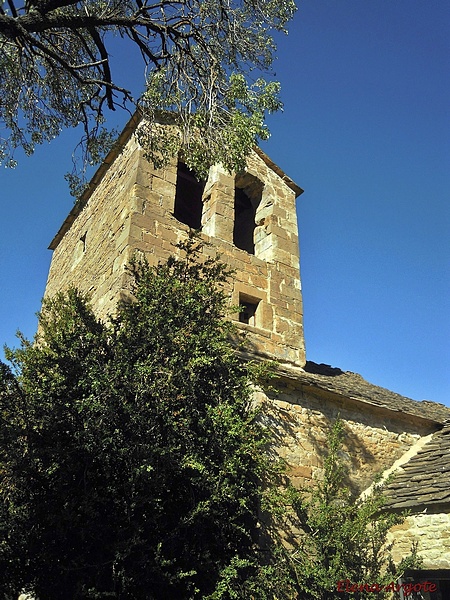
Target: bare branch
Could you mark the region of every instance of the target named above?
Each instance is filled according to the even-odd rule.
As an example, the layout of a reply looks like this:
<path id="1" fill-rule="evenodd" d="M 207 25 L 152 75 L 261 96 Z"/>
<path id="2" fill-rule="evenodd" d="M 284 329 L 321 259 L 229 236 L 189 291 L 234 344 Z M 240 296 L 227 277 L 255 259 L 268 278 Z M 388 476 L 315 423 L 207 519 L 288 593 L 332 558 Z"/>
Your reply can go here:
<path id="1" fill-rule="evenodd" d="M 11 0 L 8 0 L 8 5 L 11 11 L 12 16 L 15 18 L 17 18 L 18 14 L 14 4 Z"/>
<path id="2" fill-rule="evenodd" d="M 159 62 L 154 54 L 150 50 L 148 46 L 142 41 L 137 31 L 132 27 L 128 32 L 128 33 L 139 48 L 143 57 L 147 64 L 148 64 L 146 59 L 149 59 L 153 63 L 155 67 L 158 67 L 160 63 Z"/>
<path id="3" fill-rule="evenodd" d="M 92 38 L 100 53 L 104 78 L 103 78 L 106 83 L 106 96 L 109 110 L 115 110 L 112 95 L 111 87 L 112 83 L 112 79 L 108 56 L 106 49 L 98 32 L 95 28 L 89 28 L 89 32 Z"/>

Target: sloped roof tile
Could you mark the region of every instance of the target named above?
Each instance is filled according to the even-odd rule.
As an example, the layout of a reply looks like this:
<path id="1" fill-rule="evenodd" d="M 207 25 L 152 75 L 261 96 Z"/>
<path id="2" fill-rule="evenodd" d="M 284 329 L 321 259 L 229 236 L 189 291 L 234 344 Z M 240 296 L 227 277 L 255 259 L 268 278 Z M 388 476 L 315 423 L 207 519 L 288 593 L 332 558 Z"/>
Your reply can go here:
<path id="1" fill-rule="evenodd" d="M 386 409 L 393 412 L 408 414 L 442 425 L 445 421 L 450 419 L 450 408 L 442 404 L 425 400 L 419 401 L 413 400 L 382 387 L 374 385 L 365 380 L 361 375 L 323 364 L 308 361 L 303 369 L 291 369 L 287 366 L 277 369 L 281 374 L 285 373 L 287 377 L 294 378 L 304 386 L 318 389 L 342 396 L 350 399 Z"/>
<path id="2" fill-rule="evenodd" d="M 420 510 L 424 507 L 450 504 L 450 420 L 444 424 L 442 429 L 434 434 L 430 441 L 408 462 L 395 473 L 394 478 L 386 487 L 386 507 L 390 509 L 412 509 Z"/>

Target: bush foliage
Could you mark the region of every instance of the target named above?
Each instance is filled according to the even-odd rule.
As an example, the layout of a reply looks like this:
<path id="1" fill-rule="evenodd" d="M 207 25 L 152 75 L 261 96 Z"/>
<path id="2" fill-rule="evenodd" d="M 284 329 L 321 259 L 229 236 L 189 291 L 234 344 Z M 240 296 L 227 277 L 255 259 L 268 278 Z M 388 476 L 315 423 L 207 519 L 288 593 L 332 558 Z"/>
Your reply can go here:
<path id="1" fill-rule="evenodd" d="M 360 582 L 380 578 L 387 562 L 383 544 L 389 527 L 402 517 L 380 514 L 382 498 L 378 490 L 367 502 L 355 501 L 342 485 L 343 473 L 338 454 L 343 431 L 338 423 L 333 432 L 323 478 L 307 496 L 289 487 L 286 494 L 280 490 L 280 466 L 267 451 L 270 438 L 252 405 L 253 388 L 267 376 L 267 366 L 242 362 L 229 340 L 234 327 L 227 318 L 228 301 L 222 287 L 229 273 L 217 259 L 200 260 L 195 238 L 179 246 L 185 256 L 154 267 L 135 260 L 130 267 L 133 283 L 130 300 L 120 302 L 116 316 L 104 324 L 96 318 L 86 297 L 74 289 L 44 302 L 34 344 L 23 339 L 20 349 L 6 351 L 12 368 L 0 362 L 0 599 L 14 600 L 20 591 L 30 592 L 40 600 L 148 599 L 270 600 L 349 598 L 335 592 L 337 580 L 348 578 Z M 298 547 L 288 551 L 281 542 L 281 533 L 288 515 L 303 532 Z"/>
<path id="2" fill-rule="evenodd" d="M 7 352 L 17 374 L 2 364 L 0 456 L 1 475 L 0 568 L 7 576 L 1 579 L 0 588 L 4 598 L 20 589 L 31 590 L 41 599 L 82 598 L 251 598 L 272 598 L 276 584 L 274 577 L 276 546 L 260 516 L 264 506 L 264 486 L 269 485 L 273 470 L 265 456 L 266 437 L 251 408 L 252 386 L 262 369 L 241 362 L 227 340 L 232 324 L 226 319 L 227 300 L 220 287 L 227 275 L 225 267 L 214 259 L 199 264 L 192 241 L 187 242 L 187 260 L 172 259 L 154 268 L 135 261 L 131 266 L 134 301 L 121 303 L 115 318 L 105 325 L 95 317 L 85 297 L 74 289 L 45 302 L 40 317 L 40 330 L 35 344 L 23 340 L 21 349 Z M 258 541 L 265 536 L 264 553 Z"/>
<path id="3" fill-rule="evenodd" d="M 385 500 L 382 486 L 379 482 L 374 485 L 370 494 L 364 497 L 357 497 L 346 485 L 349 473 L 342 454 L 345 431 L 343 422 L 338 419 L 331 428 L 328 439 L 327 455 L 324 461 L 323 475 L 310 490 L 290 490 L 296 525 L 302 533 L 293 555 L 300 598 L 307 600 L 356 600 L 375 597 L 373 586 L 378 586 L 376 598 L 392 597 L 385 589 L 392 581 L 396 581 L 406 569 L 418 567 L 421 562 L 414 546 L 410 554 L 396 566 L 391 555 L 392 546 L 387 543 L 388 533 L 392 526 L 402 523 L 407 514 L 382 511 Z"/>

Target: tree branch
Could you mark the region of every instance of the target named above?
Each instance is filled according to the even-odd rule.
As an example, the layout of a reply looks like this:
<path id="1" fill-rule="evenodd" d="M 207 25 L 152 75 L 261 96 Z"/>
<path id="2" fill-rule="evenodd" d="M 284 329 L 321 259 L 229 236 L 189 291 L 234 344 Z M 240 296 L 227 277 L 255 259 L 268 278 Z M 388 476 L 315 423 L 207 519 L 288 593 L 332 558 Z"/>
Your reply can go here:
<path id="1" fill-rule="evenodd" d="M 112 79 L 110 67 L 109 62 L 108 54 L 101 38 L 98 32 L 95 28 L 89 28 L 88 30 L 95 44 L 99 51 L 101 58 L 104 80 L 107 84 L 105 86 L 107 103 L 110 110 L 115 110 L 112 95 Z"/>
<path id="2" fill-rule="evenodd" d="M 159 62 L 155 56 L 150 50 L 146 44 L 142 41 L 137 33 L 134 28 L 131 28 L 128 33 L 128 34 L 138 46 L 145 61 L 147 57 L 157 68 L 159 66 Z"/>
<path id="3" fill-rule="evenodd" d="M 12 16 L 15 18 L 17 18 L 18 14 L 14 4 L 11 0 L 8 0 L 8 5 L 11 11 Z"/>
<path id="4" fill-rule="evenodd" d="M 139 16 L 138 13 L 127 16 L 114 15 L 103 17 L 92 15 L 72 15 L 68 14 L 44 15 L 33 13 L 19 16 L 15 18 L 8 15 L 0 15 L 0 34 L 8 35 L 17 30 L 18 26 L 30 33 L 41 33 L 48 30 L 57 29 L 68 29 L 74 31 L 80 29 L 88 29 L 93 27 L 98 29 L 111 28 L 120 28 L 125 29 L 135 27 L 142 27 L 165 38 L 172 36 L 174 38 L 187 39 L 192 37 L 192 31 L 183 32 L 179 30 L 184 26 L 193 24 L 187 19 L 180 19 L 176 24 L 168 25 L 163 25 L 148 17 Z"/>
<path id="5" fill-rule="evenodd" d="M 56 9 L 77 4 L 79 0 L 34 0 L 29 3 L 29 5 L 35 8 L 39 13 L 43 15 Z"/>
<path id="6" fill-rule="evenodd" d="M 206 116 L 199 126 L 208 145 L 187 134 L 183 143 L 187 149 L 197 147 L 194 168 L 206 169 L 206 163 L 221 160 L 227 168 L 240 169 L 251 144 L 248 140 L 268 137 L 261 113 L 275 105 L 277 90 L 260 88 L 247 94 L 245 77 L 255 68 L 267 69 L 274 48 L 270 32 L 289 19 L 295 9 L 294 0 L 284 0 L 280 4 L 265 0 L 252 4 L 252 0 L 108 0 L 21 0 L 26 6 L 16 7 L 16 0 L 0 0 L 0 75 L 5 83 L 0 90 L 0 123 L 10 130 L 10 138 L 0 138 L 0 161 L 13 155 L 14 148 L 22 146 L 31 154 L 36 144 L 51 139 L 67 126 L 84 123 L 86 137 L 83 141 L 86 154 L 93 148 L 95 153 L 102 143 L 105 106 L 114 111 L 120 104 L 138 106 L 129 91 L 117 85 L 112 74 L 113 59 L 109 55 L 110 33 L 114 31 L 140 51 L 142 61 L 150 74 L 146 92 L 141 99 L 144 111 L 148 108 L 150 122 L 155 110 L 177 110 L 184 128 L 188 134 L 192 115 L 196 112 Z M 233 110 L 244 115 L 238 133 L 231 131 Z M 231 80 L 231 70 L 243 80 L 236 88 Z M 162 155 L 166 156 L 174 149 L 163 143 Z M 149 158 L 156 155 L 149 140 Z M 237 136 L 240 141 L 235 148 L 230 140 Z M 255 114 L 257 118 L 252 121 L 249 117 Z"/>

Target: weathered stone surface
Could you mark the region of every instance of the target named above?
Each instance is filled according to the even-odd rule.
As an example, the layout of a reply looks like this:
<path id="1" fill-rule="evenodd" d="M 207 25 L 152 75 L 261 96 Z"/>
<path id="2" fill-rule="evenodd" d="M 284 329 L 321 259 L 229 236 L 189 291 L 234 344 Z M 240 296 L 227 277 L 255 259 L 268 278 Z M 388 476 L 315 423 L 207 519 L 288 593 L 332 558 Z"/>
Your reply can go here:
<path id="1" fill-rule="evenodd" d="M 326 451 L 327 434 L 332 424 L 338 417 L 343 421 L 346 434 L 343 457 L 349 468 L 352 479 L 347 482 L 358 494 L 371 485 L 376 474 L 385 471 L 423 436 L 435 430 L 437 425 L 431 416 L 423 413 L 419 416 L 414 401 L 403 397 L 404 407 L 410 402 L 410 414 L 397 411 L 398 395 L 393 393 L 390 400 L 386 389 L 383 406 L 353 398 L 346 392 L 340 392 L 331 383 L 327 385 L 326 377 L 333 379 L 336 375 L 322 375 L 324 379 L 312 386 L 310 376 L 305 370 L 284 367 L 278 370 L 279 377 L 273 384 L 274 390 L 258 397 L 264 408 L 264 422 L 274 435 L 277 453 L 291 466 L 311 468 L 313 478 L 320 477 L 323 461 Z M 371 386 L 375 395 L 378 388 L 365 382 L 366 394 Z"/>
<path id="2" fill-rule="evenodd" d="M 393 551 L 394 561 L 398 561 L 410 552 L 413 543 L 418 543 L 418 552 L 423 560 L 423 569 L 450 569 L 450 514 L 446 513 L 429 514 L 423 513 L 408 516 L 403 525 L 393 527 L 389 535 L 389 542 L 394 542 Z"/>
<path id="3" fill-rule="evenodd" d="M 252 299 L 259 306 L 254 324 L 242 325 L 254 353 L 302 366 L 305 360 L 302 320 L 297 228 L 295 216 L 295 196 L 302 191 L 262 153 L 258 152 L 249 157 L 247 173 L 236 178 L 219 166 L 213 167 L 205 188 L 203 212 L 203 238 L 221 253 L 224 261 L 237 271 L 230 299 L 237 306 L 245 289 L 245 300 Z M 81 210 L 72 211 L 51 246 L 54 252 L 46 290 L 47 297 L 74 284 L 83 290 L 91 292 L 93 306 L 102 318 L 114 310 L 118 295 L 128 284 L 124 272 L 126 264 L 134 252 L 142 252 L 152 265 L 176 252 L 175 244 L 187 235 L 188 227 L 173 217 L 177 177 L 177 162 L 162 170 L 155 170 L 143 157 L 143 152 L 129 130 L 122 138 L 122 145 L 111 154 L 94 178 Z M 235 219 L 234 194 L 237 183 L 261 194 L 254 221 L 262 224 L 255 229 L 255 255 L 237 248 L 233 242 Z M 272 276 L 278 281 L 274 289 Z M 282 316 L 277 311 L 285 310 Z"/>
<path id="4" fill-rule="evenodd" d="M 328 431 L 335 418 L 343 419 L 346 436 L 343 457 L 350 469 L 351 479 L 348 483 L 357 493 L 369 487 L 375 475 L 388 469 L 407 452 L 415 452 L 423 437 L 432 434 L 450 417 L 450 408 L 430 402 L 416 402 L 367 382 L 360 375 L 305 361 L 303 333 L 303 311 L 299 266 L 295 198 L 303 191 L 257 148 L 249 158 L 247 171 L 235 177 L 219 166 L 212 167 L 202 197 L 202 237 L 208 244 L 202 248 L 202 257 L 210 257 L 219 252 L 224 262 L 236 272 L 224 288 L 234 306 L 244 302 L 253 307 L 253 316 L 244 324 L 235 314 L 239 341 L 245 336 L 248 357 L 275 359 L 278 363 L 276 380 L 272 384 L 276 391 L 255 391 L 255 400 L 265 406 L 261 422 L 274 433 L 273 451 L 286 460 L 290 477 L 295 486 L 309 485 L 321 475 Z M 186 237 L 190 228 L 174 217 L 178 167 L 176 162 L 161 170 L 156 170 L 146 161 L 130 126 L 121 137 L 121 142 L 96 174 L 82 205 L 72 210 L 51 245 L 54 252 L 46 289 L 46 297 L 73 285 L 91 294 L 94 309 L 102 319 L 114 311 L 117 301 L 128 293 L 129 281 L 125 269 L 132 255 L 145 256 L 153 266 L 176 252 L 175 244 Z M 392 534 L 399 543 L 399 555 L 409 553 L 411 540 L 418 536 L 424 549 L 428 543 L 427 565 L 449 567 L 450 542 L 448 509 L 450 501 L 450 431 L 446 427 L 403 466 L 389 488 L 391 509 L 433 506 L 435 514 L 410 516 L 406 526 L 394 530 Z M 248 201 L 254 211 L 255 230 L 253 235 L 254 253 L 237 248 L 234 232 L 239 216 L 234 201 L 235 187 L 249 194 Z M 444 550 L 441 558 L 437 555 L 439 547 Z"/>

